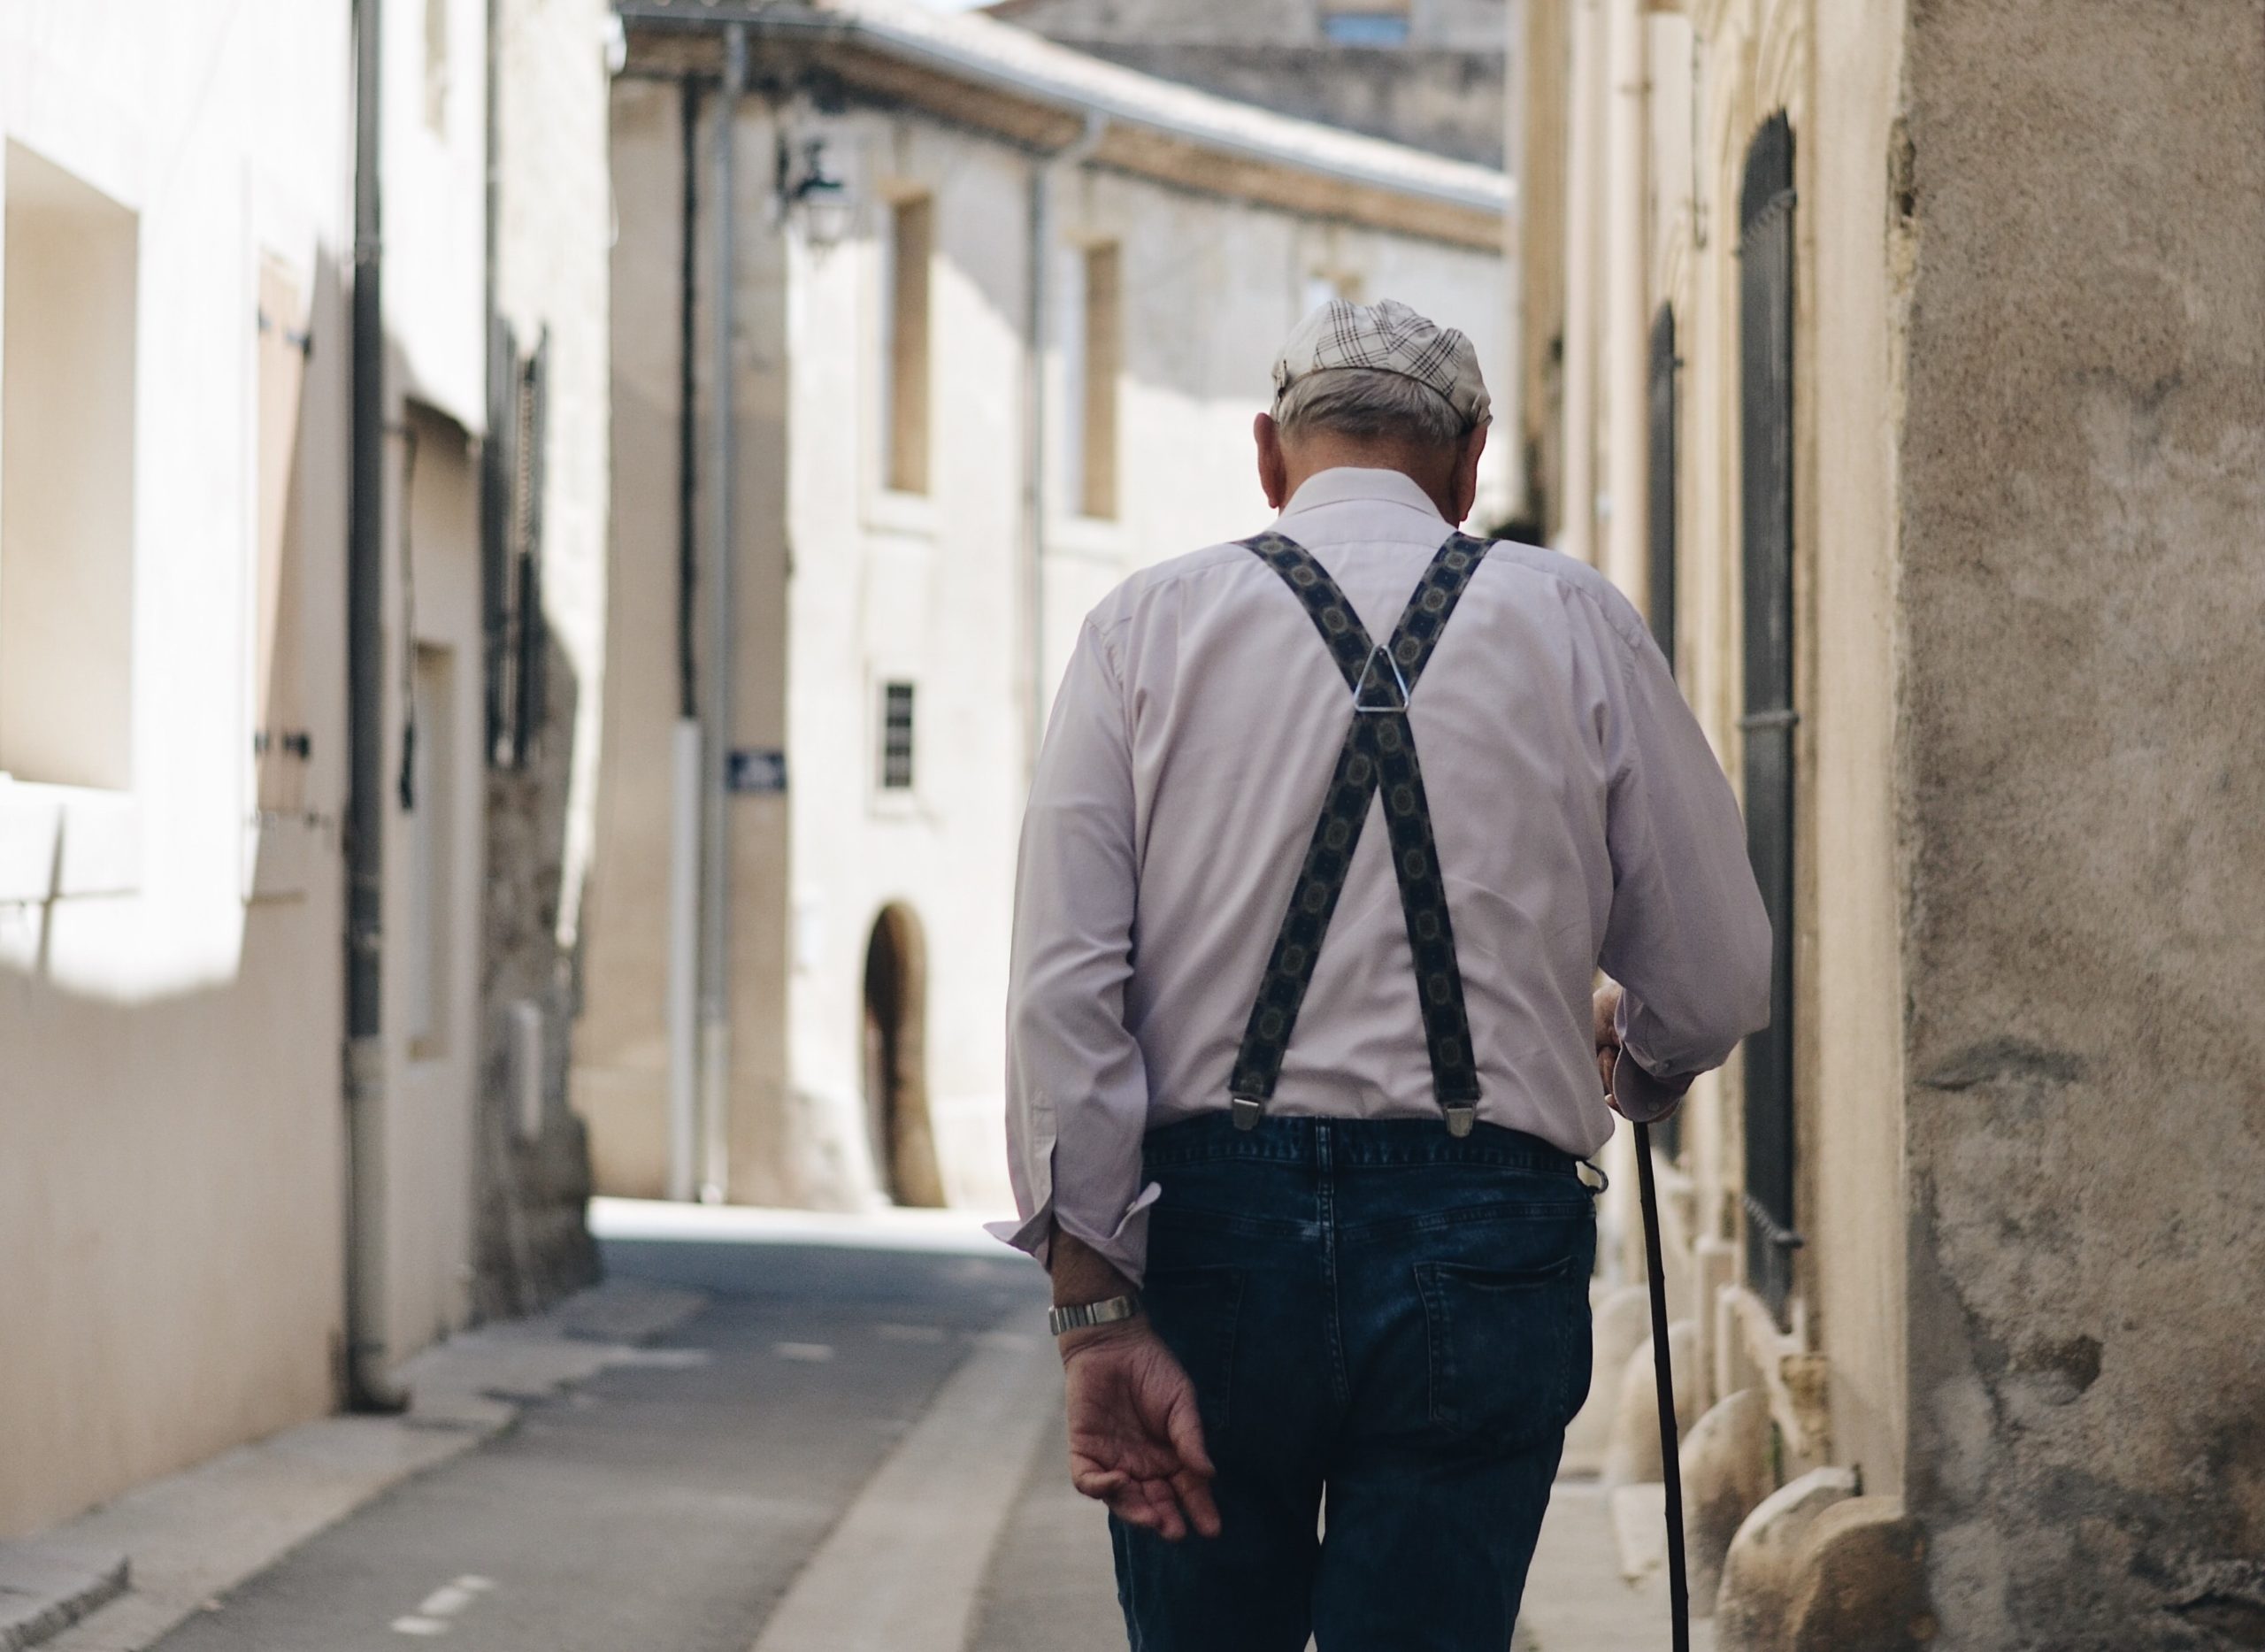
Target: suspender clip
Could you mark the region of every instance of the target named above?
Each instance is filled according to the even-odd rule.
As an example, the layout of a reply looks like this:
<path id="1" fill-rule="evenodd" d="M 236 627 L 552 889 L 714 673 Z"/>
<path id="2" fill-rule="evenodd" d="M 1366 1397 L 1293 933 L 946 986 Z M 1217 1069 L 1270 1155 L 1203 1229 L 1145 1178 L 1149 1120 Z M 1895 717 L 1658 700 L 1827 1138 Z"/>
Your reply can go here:
<path id="1" fill-rule="evenodd" d="M 1231 1098 L 1232 1126 L 1239 1131 L 1248 1131 L 1256 1127 L 1263 1110 L 1263 1102 L 1256 1097 L 1236 1095 Z"/>
<path id="2" fill-rule="evenodd" d="M 1470 1135 L 1475 1124 L 1476 1108 L 1475 1103 L 1448 1103 L 1444 1108 L 1447 1130 L 1451 1137 L 1461 1139 Z"/>

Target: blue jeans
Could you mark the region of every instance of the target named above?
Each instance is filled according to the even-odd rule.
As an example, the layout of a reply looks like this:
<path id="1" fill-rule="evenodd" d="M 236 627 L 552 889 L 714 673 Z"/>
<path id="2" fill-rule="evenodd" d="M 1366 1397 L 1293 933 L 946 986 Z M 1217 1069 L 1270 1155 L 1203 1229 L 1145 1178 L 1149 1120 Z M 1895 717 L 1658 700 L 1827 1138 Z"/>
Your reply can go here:
<path id="1" fill-rule="evenodd" d="M 1111 1520 L 1119 1595 L 1133 1652 L 1303 1652 L 1310 1633 L 1322 1652 L 1505 1652 L 1569 1422 L 1586 1395 L 1592 1361 L 1587 1283 L 1595 1247 L 1593 1201 L 1568 1156 L 1530 1136 L 1483 1124 L 1458 1141 L 1440 1120 L 1270 1118 L 1240 1133 L 1223 1112 L 1158 1130 L 1147 1138 L 1146 1171 L 1163 1188 L 1152 1217 L 1145 1296 L 1155 1326 L 1192 1376 L 1217 1476 L 1223 1534 L 1175 1544 Z"/>

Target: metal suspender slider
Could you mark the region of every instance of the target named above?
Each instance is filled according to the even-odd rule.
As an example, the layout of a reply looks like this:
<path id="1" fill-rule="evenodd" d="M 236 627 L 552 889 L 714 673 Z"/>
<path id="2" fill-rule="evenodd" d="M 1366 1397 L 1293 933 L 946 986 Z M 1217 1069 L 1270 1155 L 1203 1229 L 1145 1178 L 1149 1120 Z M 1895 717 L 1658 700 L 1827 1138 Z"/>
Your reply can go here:
<path id="1" fill-rule="evenodd" d="M 1447 1126 L 1449 1135 L 1459 1139 L 1469 1136 L 1476 1120 L 1476 1106 L 1470 1103 L 1448 1103 L 1444 1107 Z"/>
<path id="2" fill-rule="evenodd" d="M 1240 1131 L 1248 1131 L 1256 1127 L 1263 1110 L 1263 1102 L 1258 1098 L 1236 1095 L 1231 1098 L 1231 1107 L 1233 1127 Z"/>

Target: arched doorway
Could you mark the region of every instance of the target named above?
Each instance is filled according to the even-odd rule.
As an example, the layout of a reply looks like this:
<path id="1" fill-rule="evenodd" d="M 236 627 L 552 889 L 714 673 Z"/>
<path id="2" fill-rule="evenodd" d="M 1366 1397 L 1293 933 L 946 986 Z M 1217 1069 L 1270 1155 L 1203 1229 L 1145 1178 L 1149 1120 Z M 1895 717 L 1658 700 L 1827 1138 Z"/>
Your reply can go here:
<path id="1" fill-rule="evenodd" d="M 865 958 L 863 1025 L 863 1069 L 869 1141 L 886 1192 L 899 1205 L 941 1207 L 945 1202 L 927 1104 L 925 1052 L 925 945 L 917 917 L 907 907 L 894 903 L 882 911 L 874 925 Z"/>

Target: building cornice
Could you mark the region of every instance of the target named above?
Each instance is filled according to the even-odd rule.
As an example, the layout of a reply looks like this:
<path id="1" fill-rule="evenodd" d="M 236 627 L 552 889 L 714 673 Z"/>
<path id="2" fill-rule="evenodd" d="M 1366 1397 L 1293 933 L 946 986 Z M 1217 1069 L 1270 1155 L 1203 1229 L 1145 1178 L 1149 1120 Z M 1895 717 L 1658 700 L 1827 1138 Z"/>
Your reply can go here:
<path id="1" fill-rule="evenodd" d="M 1499 249 L 1512 187 L 1502 173 L 1247 105 L 1102 61 L 987 18 L 928 14 L 887 0 L 838 0 L 824 8 L 786 0 L 618 0 L 616 9 L 629 34 L 632 73 L 708 73 L 719 59 L 721 31 L 741 25 L 760 50 L 759 70 L 825 73 L 847 91 L 921 109 L 1041 151 L 1060 149 L 1100 123 L 1094 162 L 1197 189 L 1493 250 Z"/>

